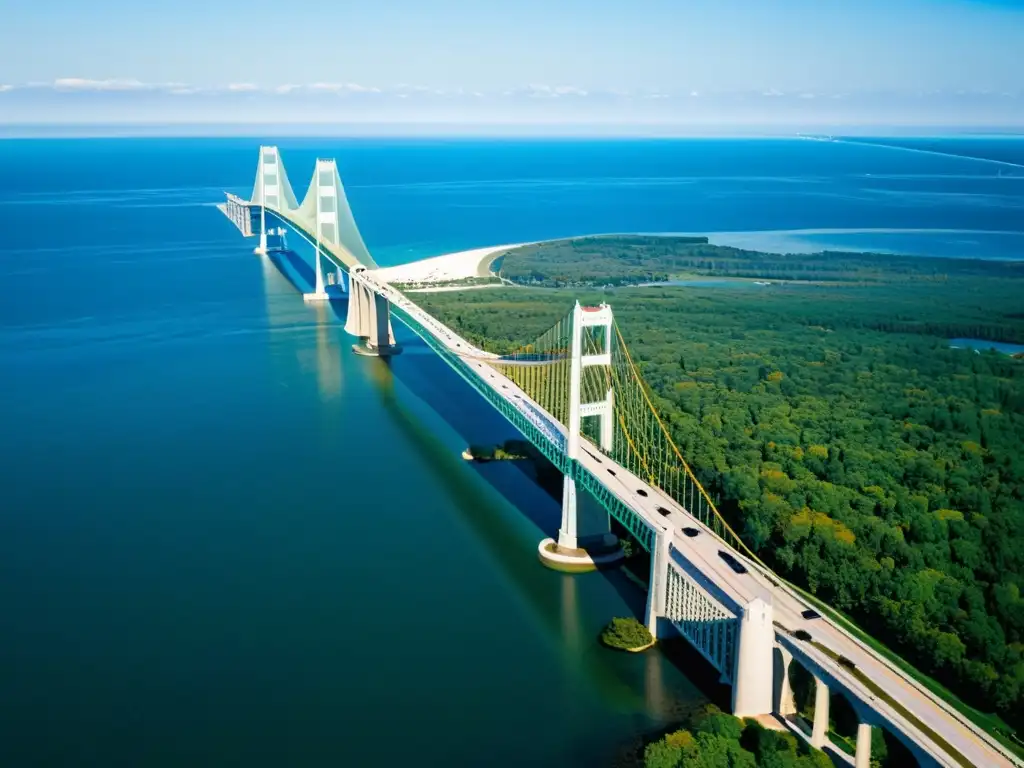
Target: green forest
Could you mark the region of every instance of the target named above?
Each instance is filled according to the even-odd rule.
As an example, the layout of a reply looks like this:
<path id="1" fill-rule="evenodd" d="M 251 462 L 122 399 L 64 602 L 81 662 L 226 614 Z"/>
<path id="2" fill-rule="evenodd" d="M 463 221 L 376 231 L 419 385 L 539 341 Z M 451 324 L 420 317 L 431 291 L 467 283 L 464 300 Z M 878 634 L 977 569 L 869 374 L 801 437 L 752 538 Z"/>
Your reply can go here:
<path id="1" fill-rule="evenodd" d="M 645 768 L 820 768 L 833 768 L 832 760 L 823 752 L 800 742 L 791 733 L 765 729 L 753 719 L 744 720 L 722 712 L 711 704 L 687 718 L 686 728 L 675 731 L 648 745 L 644 750 L 643 763 Z"/>
<path id="2" fill-rule="evenodd" d="M 537 286 L 416 295 L 417 303 L 485 348 L 504 354 L 532 341 L 579 302 L 610 302 L 625 339 L 679 448 L 746 542 L 780 574 L 831 604 L 970 704 L 1024 726 L 1024 361 L 1003 354 L 950 348 L 948 339 L 962 337 L 1024 343 L 1024 264 L 831 253 L 791 256 L 718 249 L 714 246 L 662 238 L 612 237 L 541 244 L 510 252 L 501 263 L 502 278 Z M 693 274 L 755 277 L 784 283 L 739 281 L 720 287 L 634 287 L 627 284 L 680 274 L 684 267 Z"/>

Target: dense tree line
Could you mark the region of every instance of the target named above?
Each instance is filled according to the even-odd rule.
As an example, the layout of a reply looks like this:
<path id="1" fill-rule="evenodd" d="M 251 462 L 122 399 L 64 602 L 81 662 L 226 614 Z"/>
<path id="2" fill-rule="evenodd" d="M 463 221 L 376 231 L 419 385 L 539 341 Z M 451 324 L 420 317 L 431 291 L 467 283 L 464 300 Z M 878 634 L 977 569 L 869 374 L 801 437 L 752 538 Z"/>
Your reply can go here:
<path id="1" fill-rule="evenodd" d="M 948 338 L 974 335 L 1024 343 L 1024 282 L 1002 266 L 981 265 L 936 277 L 934 262 L 908 273 L 900 260 L 898 274 L 886 273 L 880 261 L 870 284 L 770 286 L 756 289 L 622 288 L 601 291 L 516 288 L 417 295 L 426 309 L 483 345 L 502 353 L 533 340 L 568 310 L 575 298 L 591 303 L 607 300 L 680 449 L 751 547 L 779 572 L 849 614 L 874 635 L 971 702 L 1020 725 L 1024 715 L 1024 361 L 995 353 L 949 348 Z M 544 280 L 565 270 L 561 247 L 549 257 Z M 514 266 L 514 252 L 502 269 Z"/>
<path id="2" fill-rule="evenodd" d="M 741 720 L 710 705 L 689 718 L 688 727 L 668 734 L 647 746 L 644 752 L 644 768 L 832 768 L 833 762 L 824 752 L 810 747 L 790 733 L 766 729 L 753 720 Z"/>
<path id="3" fill-rule="evenodd" d="M 616 285 L 626 285 L 708 275 L 786 280 L 861 282 L 886 281 L 903 274 L 921 280 L 947 281 L 950 277 L 974 275 L 992 277 L 1024 278 L 1024 264 L 1012 262 L 927 258 L 866 253 L 824 252 L 813 254 L 773 254 L 710 244 L 705 237 L 659 236 L 603 236 L 570 239 L 527 245 L 511 251 L 493 265 L 505 279 L 518 284 L 550 287 Z"/>

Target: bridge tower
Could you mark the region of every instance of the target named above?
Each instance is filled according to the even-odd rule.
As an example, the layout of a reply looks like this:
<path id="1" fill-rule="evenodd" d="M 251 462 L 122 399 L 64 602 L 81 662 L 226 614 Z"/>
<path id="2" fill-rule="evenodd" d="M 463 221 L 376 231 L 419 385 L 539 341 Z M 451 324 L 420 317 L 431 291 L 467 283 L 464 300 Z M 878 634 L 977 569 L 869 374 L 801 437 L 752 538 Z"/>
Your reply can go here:
<path id="1" fill-rule="evenodd" d="M 255 183 L 250 203 L 260 205 L 260 240 L 255 252 L 264 255 L 267 251 L 267 238 L 266 209 L 279 210 L 291 210 L 298 207 L 278 151 L 277 146 L 261 146 Z"/>
<path id="2" fill-rule="evenodd" d="M 336 168 L 333 160 L 317 159 L 310 187 L 299 211 L 312 221 L 314 225 L 315 244 L 314 259 L 315 281 L 314 292 L 305 294 L 303 298 L 307 301 L 325 301 L 329 298 L 326 292 L 322 264 L 321 241 L 338 244 L 338 189 L 335 184 Z"/>
<path id="3" fill-rule="evenodd" d="M 542 540 L 539 550 L 544 563 L 559 570 L 590 570 L 598 565 L 616 561 L 623 556 L 618 540 L 610 531 L 607 515 L 602 530 L 580 536 L 577 487 L 572 471 L 579 458 L 581 422 L 584 417 L 597 417 L 599 421 L 599 439 L 602 450 L 609 452 L 614 448 L 614 392 L 610 387 L 601 401 L 581 403 L 583 370 L 593 366 L 612 367 L 613 316 L 611 307 L 605 303 L 595 307 L 582 307 L 577 301 L 572 312 L 566 451 L 571 471 L 563 476 L 562 515 L 557 542 L 551 539 Z M 599 339 L 601 351 L 590 351 L 584 355 L 584 334 L 595 342 Z M 595 345 L 587 344 L 588 350 Z"/>

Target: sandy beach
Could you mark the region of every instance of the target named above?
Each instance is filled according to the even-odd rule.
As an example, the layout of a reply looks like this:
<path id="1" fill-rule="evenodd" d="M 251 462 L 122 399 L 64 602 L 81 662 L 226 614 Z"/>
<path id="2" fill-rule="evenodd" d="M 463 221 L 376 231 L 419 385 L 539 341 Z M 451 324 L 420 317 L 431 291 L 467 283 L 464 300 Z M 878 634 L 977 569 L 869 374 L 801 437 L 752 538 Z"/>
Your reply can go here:
<path id="1" fill-rule="evenodd" d="M 519 243 L 473 249 L 424 259 L 406 264 L 376 270 L 376 274 L 388 282 L 430 284 L 448 282 L 476 277 L 486 277 L 490 275 L 489 264 L 501 253 L 527 243 Z"/>

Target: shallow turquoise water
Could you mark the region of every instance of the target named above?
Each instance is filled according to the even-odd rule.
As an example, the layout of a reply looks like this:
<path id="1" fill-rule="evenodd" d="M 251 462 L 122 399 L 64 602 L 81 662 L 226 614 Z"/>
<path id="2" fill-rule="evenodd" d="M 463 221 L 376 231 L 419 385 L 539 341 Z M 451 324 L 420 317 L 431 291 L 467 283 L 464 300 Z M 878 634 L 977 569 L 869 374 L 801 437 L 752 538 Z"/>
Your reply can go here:
<path id="1" fill-rule="evenodd" d="M 396 328 L 407 352 L 389 364 L 352 355 L 334 308 L 303 305 L 301 269 L 280 270 L 257 256 L 213 206 L 225 189 L 247 195 L 259 140 L 0 141 L 0 403 L 0 459 L 5 470 L 0 517 L 0 761 L 5 765 L 355 764 L 593 765 L 673 706 L 699 697 L 683 673 L 656 655 L 626 658 L 598 649 L 593 638 L 609 616 L 639 609 L 643 596 L 617 578 L 560 576 L 538 567 L 535 543 L 557 527 L 558 507 L 514 466 L 469 466 L 458 457 L 465 445 L 505 439 L 511 429 L 407 332 Z M 868 146 L 798 142 L 546 142 L 281 140 L 285 161 L 300 196 L 316 155 L 336 156 L 367 242 L 382 264 L 474 246 L 603 231 L 784 232 L 853 230 L 880 249 L 895 230 L 915 247 L 992 258 L 1020 258 L 1023 176 L 1009 177 L 975 161 Z"/>

